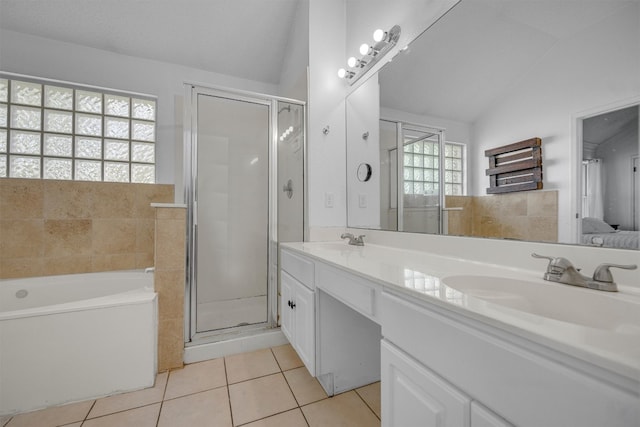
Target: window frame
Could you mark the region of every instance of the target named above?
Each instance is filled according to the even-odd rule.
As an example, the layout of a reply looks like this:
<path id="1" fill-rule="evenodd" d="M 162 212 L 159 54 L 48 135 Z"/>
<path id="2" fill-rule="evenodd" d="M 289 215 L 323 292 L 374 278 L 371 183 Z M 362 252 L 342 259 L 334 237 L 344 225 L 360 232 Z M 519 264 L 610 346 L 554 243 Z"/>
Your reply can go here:
<path id="1" fill-rule="evenodd" d="M 1 127 L 0 132 L 4 132 L 6 136 L 5 150 L 0 152 L 0 170 L 4 170 L 4 174 L 0 178 L 15 179 L 56 179 L 89 182 L 148 183 L 155 183 L 157 178 L 156 162 L 157 158 L 158 97 L 153 95 L 101 87 L 0 71 L 0 79 L 6 80 L 7 97 L 0 102 L 6 109 L 6 127 Z M 23 82 L 39 85 L 39 105 L 17 102 L 13 98 L 13 82 Z M 39 149 L 37 153 L 23 153 L 15 151 L 12 136 L 18 132 L 37 134 L 39 139 Z M 39 159 L 39 176 L 12 176 L 12 158 Z M 14 109 L 30 108 L 39 110 L 39 127 L 27 129 L 14 125 Z M 47 89 L 53 87 L 71 90 L 70 106 L 52 106 L 47 101 Z M 99 95 L 100 105 L 100 112 L 89 112 L 78 107 L 78 92 L 89 92 Z M 45 152 L 47 139 L 52 137 L 62 137 L 70 140 L 70 154 Z M 55 160 L 70 161 L 70 176 L 66 177 L 47 176 L 46 164 Z M 78 166 L 82 162 L 99 162 L 100 170 L 98 179 L 79 179 Z M 100 131 L 98 135 L 90 135 L 78 132 L 78 120 L 83 117 L 100 120 Z M 78 152 L 78 141 L 95 139 L 100 141 L 99 156 L 84 156 Z M 107 112 L 107 97 L 122 97 L 128 100 L 127 116 L 114 112 Z M 47 129 L 46 116 L 58 113 L 70 116 L 70 124 L 62 130 L 58 129 Z M 127 143 L 127 158 L 114 159 L 107 156 L 107 145 L 112 142 Z M 152 104 L 152 117 L 141 118 L 136 115 L 133 107 L 137 100 L 139 106 L 147 102 Z M 126 135 L 107 135 L 107 124 L 123 123 L 127 122 Z M 108 179 L 106 171 L 112 164 L 127 173 L 127 179 Z M 147 146 L 141 144 L 152 144 L 152 150 L 145 149 L 150 159 L 134 158 L 134 147 Z M 134 124 L 147 126 L 145 137 L 151 139 L 134 138 Z M 146 171 L 145 179 L 135 179 L 134 170 L 142 166 Z"/>

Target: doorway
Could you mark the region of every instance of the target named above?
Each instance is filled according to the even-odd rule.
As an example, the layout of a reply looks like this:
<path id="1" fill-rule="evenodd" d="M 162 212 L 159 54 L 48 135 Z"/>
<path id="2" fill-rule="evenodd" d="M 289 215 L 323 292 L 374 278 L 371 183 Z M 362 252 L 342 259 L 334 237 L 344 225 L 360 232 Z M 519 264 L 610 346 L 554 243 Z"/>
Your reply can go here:
<path id="1" fill-rule="evenodd" d="M 185 340 L 187 345 L 221 341 L 234 337 L 253 334 L 261 330 L 277 327 L 278 242 L 303 240 L 304 160 L 304 104 L 298 101 L 275 98 L 257 94 L 239 93 L 187 84 L 188 107 L 185 124 L 185 197 L 188 207 L 188 266 L 186 295 Z"/>

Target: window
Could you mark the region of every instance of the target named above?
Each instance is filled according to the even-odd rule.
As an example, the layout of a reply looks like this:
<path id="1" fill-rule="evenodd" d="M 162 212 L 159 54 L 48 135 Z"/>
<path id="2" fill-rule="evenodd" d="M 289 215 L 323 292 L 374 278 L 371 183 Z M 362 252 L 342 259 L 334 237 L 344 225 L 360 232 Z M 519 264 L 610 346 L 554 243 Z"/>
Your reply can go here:
<path id="1" fill-rule="evenodd" d="M 22 77 L 4 76 L 0 80 L 0 177 L 92 181 L 155 183 L 156 101 L 151 97 L 65 83 Z"/>
<path id="2" fill-rule="evenodd" d="M 440 188 L 439 181 L 439 146 L 437 142 L 427 139 L 404 145 L 404 194 L 413 194 L 433 195 L 438 194 Z M 464 195 L 464 145 L 448 141 L 445 145 L 444 162 L 444 185 L 445 195 Z"/>

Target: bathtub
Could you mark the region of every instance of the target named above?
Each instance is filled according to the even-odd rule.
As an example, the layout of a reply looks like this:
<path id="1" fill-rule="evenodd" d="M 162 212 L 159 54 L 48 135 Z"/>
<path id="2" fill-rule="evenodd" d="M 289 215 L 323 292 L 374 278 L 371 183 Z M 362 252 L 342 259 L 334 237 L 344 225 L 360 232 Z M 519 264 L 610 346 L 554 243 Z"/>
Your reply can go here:
<path id="1" fill-rule="evenodd" d="M 157 298 L 153 288 L 153 274 L 140 271 L 118 271 L 111 272 L 65 275 L 33 278 L 0 280 L 0 415 L 24 412 L 40 408 L 104 396 L 118 392 L 137 390 L 154 385 L 157 366 Z"/>

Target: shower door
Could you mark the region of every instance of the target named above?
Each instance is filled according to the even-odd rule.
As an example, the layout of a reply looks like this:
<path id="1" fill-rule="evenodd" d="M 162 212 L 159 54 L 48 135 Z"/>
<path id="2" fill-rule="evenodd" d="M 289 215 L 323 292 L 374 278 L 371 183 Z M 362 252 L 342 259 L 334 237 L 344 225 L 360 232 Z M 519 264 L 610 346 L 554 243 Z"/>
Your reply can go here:
<path id="1" fill-rule="evenodd" d="M 388 229 L 401 231 L 436 234 L 442 234 L 443 226 L 444 188 L 441 184 L 443 180 L 443 147 L 444 134 L 443 130 L 400 122 L 382 119 L 380 123 L 381 157 L 381 168 L 389 178 L 381 179 L 382 208 L 381 218 Z"/>
<path id="2" fill-rule="evenodd" d="M 193 160 L 195 175 L 193 181 L 191 281 L 192 292 L 191 335 L 241 326 L 262 325 L 268 323 L 270 206 L 269 201 L 271 129 L 271 102 L 241 97 L 229 97 L 214 91 L 199 90 L 192 97 L 196 117 Z"/>
<path id="3" fill-rule="evenodd" d="M 189 345 L 223 340 L 277 326 L 278 310 L 278 243 L 285 241 L 302 241 L 304 234 L 304 192 L 305 113 L 304 104 L 298 101 L 255 94 L 227 92 L 186 84 L 185 135 L 185 197 L 188 207 L 189 228 L 188 271 L 185 304 L 185 342 Z"/>

